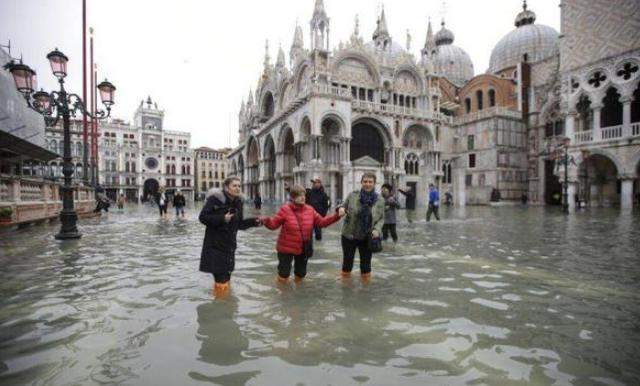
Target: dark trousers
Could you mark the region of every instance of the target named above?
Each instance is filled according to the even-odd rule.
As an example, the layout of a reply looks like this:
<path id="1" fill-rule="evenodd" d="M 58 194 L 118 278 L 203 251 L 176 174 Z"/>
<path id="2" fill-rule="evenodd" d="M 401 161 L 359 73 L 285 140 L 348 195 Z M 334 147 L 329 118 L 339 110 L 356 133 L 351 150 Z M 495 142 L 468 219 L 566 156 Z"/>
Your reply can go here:
<path id="1" fill-rule="evenodd" d="M 383 238 L 383 240 L 387 240 L 389 235 L 390 234 L 394 242 L 395 242 L 399 239 L 398 238 L 396 230 L 396 224 L 384 224 L 382 228 Z"/>
<path id="2" fill-rule="evenodd" d="M 215 283 L 225 283 L 229 281 L 231 276 L 231 272 L 226 272 L 228 273 L 213 273 Z"/>
<path id="3" fill-rule="evenodd" d="M 434 204 L 429 204 L 428 209 L 426 216 L 426 220 L 427 222 L 430 221 L 431 215 L 433 214 L 438 221 L 440 220 L 439 213 L 439 206 L 433 205 Z"/>
<path id="4" fill-rule="evenodd" d="M 314 226 L 314 231 L 316 241 L 317 240 L 321 240 L 322 238 L 322 230 L 321 228 L 316 226 L 315 228 Z"/>
<path id="5" fill-rule="evenodd" d="M 158 205 L 160 214 L 162 217 L 162 215 L 167 213 L 167 204 L 163 204 L 165 205 L 159 205 L 159 207 Z"/>
<path id="6" fill-rule="evenodd" d="M 294 264 L 294 272 L 295 276 L 302 278 L 306 277 L 307 269 L 307 264 L 308 258 L 302 255 L 298 255 L 286 254 L 278 252 L 278 257 L 279 262 L 278 267 L 278 272 L 279 276 L 283 278 L 289 278 L 291 271 L 292 261 Z"/>
<path id="7" fill-rule="evenodd" d="M 342 272 L 351 272 L 353 268 L 354 260 L 356 249 L 358 249 L 360 258 L 360 268 L 361 274 L 363 274 L 371 272 L 371 263 L 372 253 L 369 247 L 367 239 L 361 240 L 349 239 L 343 236 L 342 237 L 343 263 L 342 268 Z"/>

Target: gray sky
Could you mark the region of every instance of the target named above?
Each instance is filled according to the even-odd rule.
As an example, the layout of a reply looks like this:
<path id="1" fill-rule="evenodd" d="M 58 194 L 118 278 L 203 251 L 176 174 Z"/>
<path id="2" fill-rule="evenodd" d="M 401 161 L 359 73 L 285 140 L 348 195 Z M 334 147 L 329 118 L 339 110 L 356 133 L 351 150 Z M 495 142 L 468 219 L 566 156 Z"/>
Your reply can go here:
<path id="1" fill-rule="evenodd" d="M 118 87 L 112 115 L 130 121 L 141 99 L 149 95 L 165 110 L 165 129 L 191 131 L 193 146 L 219 147 L 237 144 L 237 115 L 241 101 L 256 84 L 263 63 L 265 39 L 269 39 L 272 64 L 276 58 L 278 45 L 282 43 L 287 59 L 297 18 L 304 31 L 305 47 L 309 46 L 309 26 L 314 0 L 241 0 L 231 1 L 197 0 L 164 1 L 152 0 L 88 0 L 88 25 L 95 28 L 95 60 L 99 67 L 99 81 L 106 77 Z M 11 39 L 13 57 L 23 55 L 24 61 L 38 72 L 39 85 L 49 90 L 55 86 L 45 55 L 56 46 L 70 58 L 68 82 L 70 90 L 81 93 L 81 0 L 0 0 L 0 45 Z M 455 33 L 455 44 L 466 50 L 472 58 L 476 74 L 487 70 L 491 50 L 499 39 L 514 28 L 513 22 L 522 5 L 521 0 L 447 0 L 445 12 L 447 27 Z M 438 30 L 443 11 L 442 1 L 408 0 L 391 0 L 384 2 L 388 25 L 393 39 L 405 47 L 407 28 L 413 37 L 411 51 L 417 56 L 425 40 L 428 15 L 432 20 L 434 32 Z M 324 0 L 328 15 L 331 19 L 331 44 L 337 46 L 339 42 L 348 40 L 353 30 L 355 14 L 359 14 L 361 35 L 367 40 L 371 39 L 381 2 L 377 0 Z M 528 0 L 529 8 L 537 14 L 537 23 L 549 25 L 559 31 L 560 17 L 559 0 Z"/>

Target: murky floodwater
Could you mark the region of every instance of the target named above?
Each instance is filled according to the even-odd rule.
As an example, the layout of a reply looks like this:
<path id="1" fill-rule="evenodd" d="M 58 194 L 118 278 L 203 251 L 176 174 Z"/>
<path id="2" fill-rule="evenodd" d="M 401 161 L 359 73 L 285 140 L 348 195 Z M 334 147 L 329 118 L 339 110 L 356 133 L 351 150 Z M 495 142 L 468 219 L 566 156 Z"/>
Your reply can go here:
<path id="1" fill-rule="evenodd" d="M 59 225 L 38 226 L 0 237 L 0 384 L 77 385 L 106 384 L 141 385 L 229 384 L 234 385 L 310 384 L 557 385 L 640 385 L 640 215 L 620 215 L 617 210 L 600 210 L 564 217 L 557 208 L 472 208 L 443 211 L 443 222 L 425 224 L 422 211 L 410 225 L 401 211 L 400 242 L 374 257 L 374 276 L 369 284 L 362 283 L 356 274 L 349 282 L 338 278 L 341 256 L 337 225 L 328 230 L 310 262 L 308 279 L 301 285 L 276 285 L 275 232 L 257 228 L 240 234 L 237 264 L 230 296 L 223 301 L 211 299 L 211 277 L 197 271 L 204 227 L 198 223 L 193 209 L 186 220 L 159 220 L 151 208 L 130 207 L 125 211 L 81 222 L 82 240 L 61 244 L 51 237 Z"/>

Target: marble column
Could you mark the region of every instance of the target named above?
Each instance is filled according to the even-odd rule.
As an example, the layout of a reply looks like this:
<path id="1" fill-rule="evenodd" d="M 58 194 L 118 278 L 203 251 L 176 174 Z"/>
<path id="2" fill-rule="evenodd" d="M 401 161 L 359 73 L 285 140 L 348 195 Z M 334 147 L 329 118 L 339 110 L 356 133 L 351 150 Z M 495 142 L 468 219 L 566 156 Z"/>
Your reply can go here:
<path id="1" fill-rule="evenodd" d="M 601 139 L 600 135 L 601 113 L 602 105 L 595 105 L 592 109 L 593 113 L 593 117 L 592 136 L 593 141 L 597 141 Z"/>
<path id="2" fill-rule="evenodd" d="M 621 179 L 621 203 L 620 205 L 622 210 L 628 211 L 632 210 L 633 206 L 633 184 L 634 180 L 629 177 Z"/>
<path id="3" fill-rule="evenodd" d="M 622 137 L 627 138 L 631 137 L 632 133 L 631 128 L 631 109 L 632 97 L 624 96 L 621 100 L 623 107 L 623 118 Z"/>
<path id="4" fill-rule="evenodd" d="M 574 212 L 575 210 L 575 199 L 574 199 L 577 189 L 577 183 L 575 182 L 569 181 L 568 183 L 567 192 L 567 196 L 569 212 Z"/>
<path id="5" fill-rule="evenodd" d="M 571 139 L 572 143 L 575 139 L 574 137 L 575 127 L 575 121 L 576 113 L 574 112 L 570 112 L 566 115 L 565 120 L 565 136 Z"/>

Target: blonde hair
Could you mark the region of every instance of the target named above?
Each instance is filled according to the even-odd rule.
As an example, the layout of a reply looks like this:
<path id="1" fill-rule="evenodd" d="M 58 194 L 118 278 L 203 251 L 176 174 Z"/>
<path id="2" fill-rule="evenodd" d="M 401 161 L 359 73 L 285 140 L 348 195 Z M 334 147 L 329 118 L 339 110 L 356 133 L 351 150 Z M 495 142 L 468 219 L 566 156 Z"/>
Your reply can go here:
<path id="1" fill-rule="evenodd" d="M 294 199 L 299 196 L 307 194 L 305 188 L 300 185 L 294 185 L 290 190 L 290 196 L 293 200 Z"/>

